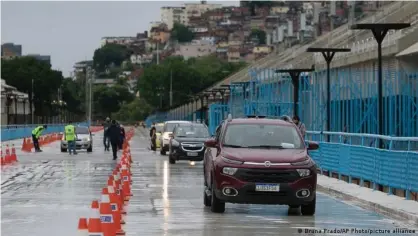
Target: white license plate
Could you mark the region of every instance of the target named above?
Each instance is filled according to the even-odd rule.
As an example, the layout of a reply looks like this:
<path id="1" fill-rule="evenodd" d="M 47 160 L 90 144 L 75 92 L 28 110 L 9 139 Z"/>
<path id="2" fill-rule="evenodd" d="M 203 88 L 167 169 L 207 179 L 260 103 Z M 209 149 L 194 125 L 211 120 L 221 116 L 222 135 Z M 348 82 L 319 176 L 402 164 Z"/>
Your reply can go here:
<path id="1" fill-rule="evenodd" d="M 256 184 L 255 191 L 270 192 L 279 192 L 280 190 L 280 185 L 278 184 Z"/>
<path id="2" fill-rule="evenodd" d="M 196 152 L 187 152 L 187 156 L 193 156 L 191 157 L 198 156 L 198 153 Z"/>

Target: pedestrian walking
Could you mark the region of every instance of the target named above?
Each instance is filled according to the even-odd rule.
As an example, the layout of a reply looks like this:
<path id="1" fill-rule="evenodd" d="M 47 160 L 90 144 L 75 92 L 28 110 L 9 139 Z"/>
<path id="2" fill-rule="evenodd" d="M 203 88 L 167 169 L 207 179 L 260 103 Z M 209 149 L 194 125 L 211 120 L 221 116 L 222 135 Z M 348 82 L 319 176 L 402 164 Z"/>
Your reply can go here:
<path id="1" fill-rule="evenodd" d="M 119 148 L 120 150 L 123 149 L 123 145 L 125 140 L 125 130 L 123 125 L 120 125 L 120 132 L 121 130 L 120 137 L 120 143 Z"/>
<path id="2" fill-rule="evenodd" d="M 105 151 L 109 151 L 110 146 L 109 141 L 109 139 L 107 135 L 105 134 L 108 132 L 106 132 L 109 127 L 110 127 L 111 123 L 111 121 L 109 117 L 108 116 L 103 124 L 102 123 L 104 130 L 103 142 L 105 150 Z"/>
<path id="3" fill-rule="evenodd" d="M 39 138 L 42 134 L 43 131 L 47 129 L 47 125 L 41 125 L 32 130 L 32 137 L 33 143 L 35 150 L 35 152 L 42 152 L 42 150 L 40 148 L 39 142 Z"/>
<path id="4" fill-rule="evenodd" d="M 70 154 L 77 155 L 76 148 L 76 143 L 77 135 L 75 130 L 75 126 L 72 123 L 72 121 L 69 121 L 69 124 L 65 126 L 64 131 L 64 138 L 67 142 L 69 155 Z"/>
<path id="5" fill-rule="evenodd" d="M 115 120 L 113 120 L 112 119 L 111 124 L 107 130 L 106 129 L 105 135 L 109 138 L 111 147 L 112 147 L 113 159 L 114 160 L 118 159 L 117 158 L 117 155 L 118 147 L 120 144 L 120 137 L 121 131 L 117 124 Z"/>
<path id="6" fill-rule="evenodd" d="M 151 150 L 156 151 L 156 126 L 155 121 L 152 125 L 151 129 L 150 130 L 151 146 Z"/>
<path id="7" fill-rule="evenodd" d="M 301 122 L 299 116 L 295 115 L 293 118 L 293 123 L 299 128 L 301 135 L 302 133 L 303 138 L 305 138 L 306 133 L 306 129 L 305 125 Z"/>

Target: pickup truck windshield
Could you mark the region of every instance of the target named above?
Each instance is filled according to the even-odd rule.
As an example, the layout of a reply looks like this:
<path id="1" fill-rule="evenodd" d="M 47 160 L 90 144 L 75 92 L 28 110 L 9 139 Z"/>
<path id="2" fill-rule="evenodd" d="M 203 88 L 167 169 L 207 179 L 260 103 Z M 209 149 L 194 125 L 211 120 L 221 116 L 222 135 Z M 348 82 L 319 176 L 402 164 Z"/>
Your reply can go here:
<path id="1" fill-rule="evenodd" d="M 232 147 L 237 146 L 249 148 L 258 148 L 285 149 L 299 149 L 304 148 L 303 140 L 300 137 L 296 128 L 292 126 L 275 125 L 253 124 L 232 124 L 228 126 L 225 135 L 223 145 Z"/>

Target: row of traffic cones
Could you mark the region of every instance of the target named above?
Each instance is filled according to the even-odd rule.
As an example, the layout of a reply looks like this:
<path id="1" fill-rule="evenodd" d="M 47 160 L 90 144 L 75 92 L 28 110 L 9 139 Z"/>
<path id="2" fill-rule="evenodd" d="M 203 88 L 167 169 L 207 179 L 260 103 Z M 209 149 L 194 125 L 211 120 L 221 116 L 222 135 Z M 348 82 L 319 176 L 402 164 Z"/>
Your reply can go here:
<path id="1" fill-rule="evenodd" d="M 40 146 L 43 146 L 51 143 L 62 139 L 62 134 L 55 133 L 53 134 L 48 134 L 40 137 L 38 141 Z M 24 138 L 21 150 L 27 152 L 31 152 L 34 147 L 33 143 L 32 138 Z"/>
<path id="2" fill-rule="evenodd" d="M 17 162 L 17 157 L 15 147 L 13 143 L 11 147 L 11 149 L 7 143 L 5 151 L 5 155 L 3 155 L 3 150 L 0 151 L 1 155 L 1 166 L 12 164 Z"/>
<path id="3" fill-rule="evenodd" d="M 125 208 L 132 195 L 131 188 L 132 179 L 131 168 L 132 159 L 130 149 L 129 141 L 133 135 L 133 130 L 129 130 L 130 136 L 127 135 L 127 144 L 124 146 L 121 160 L 107 180 L 107 187 L 102 189 L 101 199 L 92 201 L 91 206 L 91 214 L 88 219 L 86 218 L 80 218 L 78 225 L 78 236 L 107 236 L 126 235 L 126 233 L 121 226 L 125 224 L 124 217 L 126 214 Z"/>

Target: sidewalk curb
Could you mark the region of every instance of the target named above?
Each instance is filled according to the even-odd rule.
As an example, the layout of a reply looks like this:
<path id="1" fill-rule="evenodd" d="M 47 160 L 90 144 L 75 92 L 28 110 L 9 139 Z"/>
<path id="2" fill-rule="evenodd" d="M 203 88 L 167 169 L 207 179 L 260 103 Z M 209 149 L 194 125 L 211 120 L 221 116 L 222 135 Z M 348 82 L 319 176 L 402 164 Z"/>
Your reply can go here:
<path id="1" fill-rule="evenodd" d="M 411 224 L 418 225 L 418 215 L 416 215 L 397 209 L 390 208 L 386 206 L 357 197 L 341 191 L 337 190 L 318 184 L 317 189 L 318 191 L 332 196 L 346 201 L 351 201 L 356 205 L 365 209 L 370 210 L 388 217 L 393 218 L 399 220 L 406 221 Z"/>

